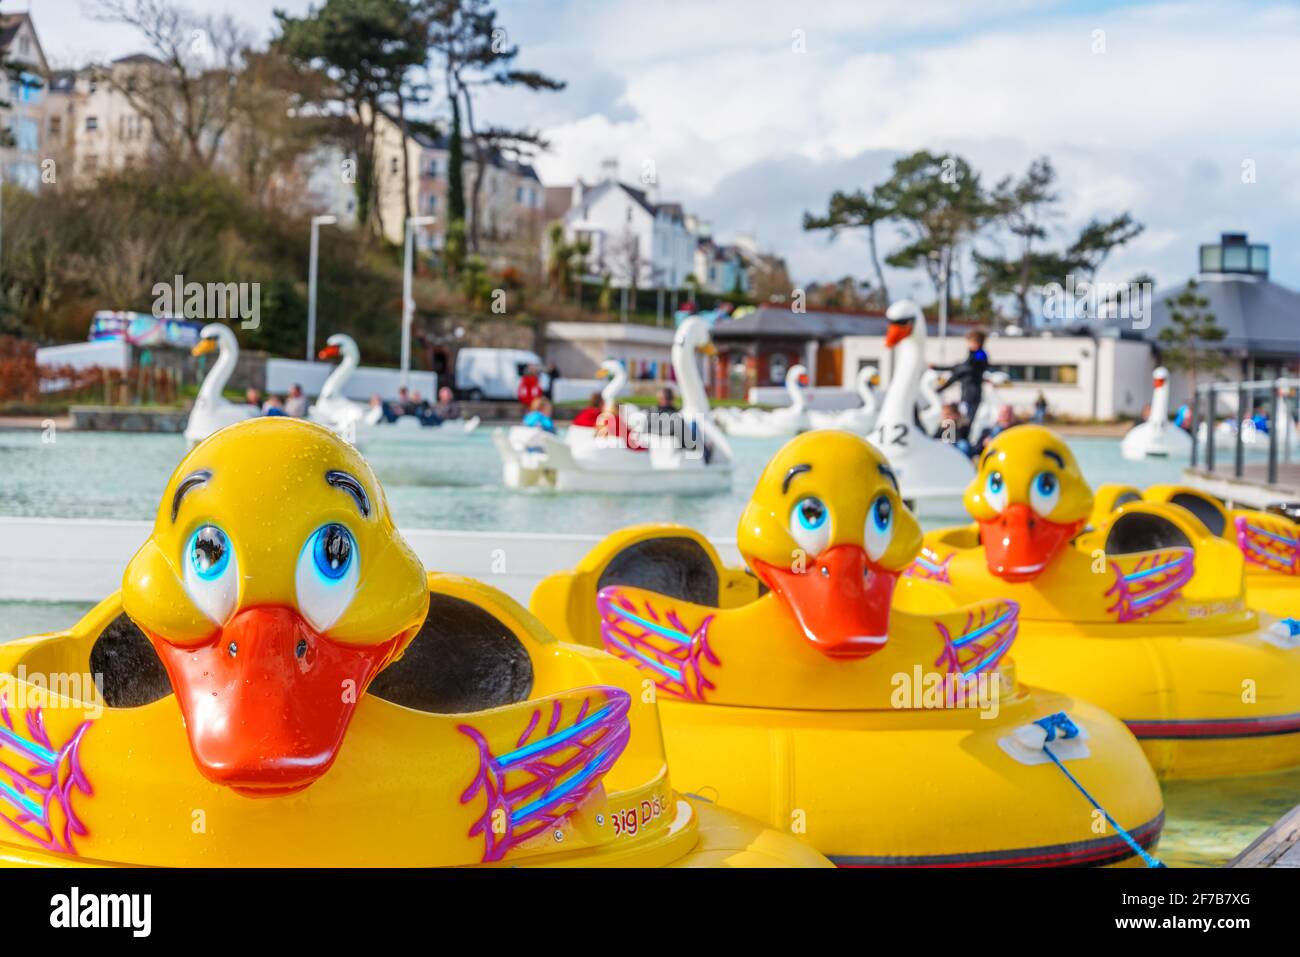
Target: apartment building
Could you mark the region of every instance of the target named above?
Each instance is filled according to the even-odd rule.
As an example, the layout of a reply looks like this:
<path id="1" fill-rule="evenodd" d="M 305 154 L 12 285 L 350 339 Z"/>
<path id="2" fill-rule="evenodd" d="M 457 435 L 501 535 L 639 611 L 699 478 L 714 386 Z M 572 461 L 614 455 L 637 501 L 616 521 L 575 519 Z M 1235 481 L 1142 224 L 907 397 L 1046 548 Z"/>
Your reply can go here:
<path id="1" fill-rule="evenodd" d="M 404 175 L 402 162 L 403 140 L 400 126 L 395 119 L 384 113 L 376 125 L 377 203 L 385 237 L 396 243 L 403 241 L 407 205 L 403 190 L 409 195 L 411 215 L 435 217 L 435 222 L 417 234 L 421 248 L 442 249 L 447 223 L 450 145 L 446 136 L 431 137 L 420 131 L 411 131 L 406 139 L 407 171 Z M 489 246 L 514 240 L 540 241 L 545 193 L 534 167 L 496 152 L 490 157 L 480 190 L 480 240 Z M 466 142 L 462 172 L 467 216 L 472 216 L 472 192 L 477 172 L 472 145 Z"/>

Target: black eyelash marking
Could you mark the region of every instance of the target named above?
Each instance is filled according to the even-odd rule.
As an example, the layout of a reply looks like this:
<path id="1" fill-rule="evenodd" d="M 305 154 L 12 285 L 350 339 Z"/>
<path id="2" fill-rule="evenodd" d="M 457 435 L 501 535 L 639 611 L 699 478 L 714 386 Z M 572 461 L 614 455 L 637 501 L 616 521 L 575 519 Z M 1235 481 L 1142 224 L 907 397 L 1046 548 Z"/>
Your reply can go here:
<path id="1" fill-rule="evenodd" d="M 212 478 L 212 472 L 208 470 L 198 470 L 181 481 L 174 494 L 171 510 L 171 519 L 174 524 L 177 520 L 180 504 L 185 495 L 194 489 L 207 484 Z"/>
<path id="2" fill-rule="evenodd" d="M 371 510 L 369 497 L 364 487 L 357 478 L 346 472 L 339 470 L 330 470 L 325 473 L 325 478 L 328 484 L 347 492 L 355 501 L 363 517 L 368 518 Z"/>
<path id="3" fill-rule="evenodd" d="M 809 472 L 812 470 L 812 466 L 808 464 L 801 464 L 791 467 L 783 478 L 782 489 L 783 494 L 788 493 L 789 486 L 794 477 L 802 473 Z"/>

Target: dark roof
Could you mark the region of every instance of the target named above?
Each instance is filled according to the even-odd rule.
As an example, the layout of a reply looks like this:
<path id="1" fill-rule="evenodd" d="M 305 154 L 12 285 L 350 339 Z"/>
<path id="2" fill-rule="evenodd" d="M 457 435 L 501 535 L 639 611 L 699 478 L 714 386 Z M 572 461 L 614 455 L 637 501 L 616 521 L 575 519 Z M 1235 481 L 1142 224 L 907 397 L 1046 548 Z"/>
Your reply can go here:
<path id="1" fill-rule="evenodd" d="M 1287 354 L 1293 356 L 1300 350 L 1300 294 L 1266 279 L 1241 276 L 1198 277 L 1197 294 L 1209 301 L 1206 311 L 1214 315 L 1217 325 L 1227 333 L 1219 346 L 1224 349 Z M 1168 325 L 1170 308 L 1167 301 L 1177 297 L 1185 287 L 1185 283 L 1161 288 L 1155 292 L 1151 324 L 1145 335 L 1154 342 L 1160 330 Z"/>
<path id="2" fill-rule="evenodd" d="M 7 48 L 23 23 L 29 16 L 25 13 L 9 14 L 0 15 L 0 48 Z"/>
<path id="3" fill-rule="evenodd" d="M 711 335 L 716 340 L 766 338 L 824 339 L 850 335 L 883 335 L 888 324 L 883 313 L 845 313 L 825 311 L 812 311 L 796 314 L 786 305 L 762 305 L 741 318 L 720 320 L 714 325 Z"/>
<path id="4" fill-rule="evenodd" d="M 113 59 L 111 63 L 118 64 L 137 64 L 162 65 L 162 61 L 152 55 L 145 53 L 134 53 Z"/>
<path id="5" fill-rule="evenodd" d="M 540 178 L 531 164 L 508 158 L 499 150 L 494 149 L 489 158 L 490 165 L 512 172 L 525 178 L 540 182 Z M 442 133 L 432 137 L 422 130 L 410 129 L 407 134 L 422 148 L 443 151 L 449 150 L 450 144 L 449 136 Z M 465 157 L 467 162 L 472 162 L 474 158 L 473 145 L 467 142 L 465 146 Z M 385 115 L 397 126 L 398 120 L 390 111 L 384 110 Z"/>
<path id="6" fill-rule="evenodd" d="M 626 192 L 644 209 L 653 216 L 661 212 L 676 220 L 681 220 L 685 217 L 682 205 L 674 202 L 657 204 L 650 201 L 646 193 L 642 190 L 633 187 L 619 181 L 606 180 L 584 191 L 581 199 L 584 204 L 603 195 L 611 189 L 618 187 Z"/>

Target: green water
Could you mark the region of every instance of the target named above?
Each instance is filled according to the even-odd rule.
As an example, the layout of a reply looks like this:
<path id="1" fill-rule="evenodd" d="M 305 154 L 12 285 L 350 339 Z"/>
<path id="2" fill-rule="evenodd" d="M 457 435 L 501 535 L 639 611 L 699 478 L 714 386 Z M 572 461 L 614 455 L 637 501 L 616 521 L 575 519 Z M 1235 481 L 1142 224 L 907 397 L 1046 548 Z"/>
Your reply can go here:
<path id="1" fill-rule="evenodd" d="M 1202 781 L 1168 782 L 1164 787 L 1167 821 L 1157 855 L 1169 866 L 1220 866 L 1227 863 L 1284 814 L 1300 803 L 1300 768 L 1286 772 Z"/>

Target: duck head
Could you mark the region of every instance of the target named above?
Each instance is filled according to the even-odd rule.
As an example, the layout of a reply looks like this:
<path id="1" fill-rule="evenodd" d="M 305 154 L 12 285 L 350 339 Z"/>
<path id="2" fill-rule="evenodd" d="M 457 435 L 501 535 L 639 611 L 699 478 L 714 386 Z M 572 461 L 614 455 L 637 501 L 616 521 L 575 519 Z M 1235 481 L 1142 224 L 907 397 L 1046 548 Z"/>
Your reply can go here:
<path id="1" fill-rule="evenodd" d="M 899 573 L 911 562 L 921 546 L 921 529 L 900 498 L 895 478 L 884 457 L 862 438 L 846 431 L 828 430 L 805 433 L 788 442 L 767 465 L 742 516 L 738 532 L 739 550 L 762 582 L 767 585 L 794 618 L 807 641 L 830 658 L 863 658 L 879 650 L 886 643 L 892 592 Z"/>
<path id="2" fill-rule="evenodd" d="M 393 526 L 382 489 L 361 455 L 331 432 L 307 421 L 275 417 L 253 419 L 218 431 L 186 456 L 167 484 L 151 536 L 126 568 L 122 593 L 123 609 L 150 639 L 169 674 L 183 717 L 194 760 L 204 777 L 253 797 L 283 794 L 304 788 L 330 769 L 356 706 L 372 678 L 404 650 L 427 614 L 428 598 L 424 569 Z"/>
<path id="3" fill-rule="evenodd" d="M 963 503 L 979 525 L 989 573 L 1015 583 L 1035 579 L 1082 528 L 1091 511 L 1093 496 L 1068 445 L 1048 429 L 1033 425 L 1019 425 L 1000 433 L 981 456 L 978 473 L 966 490 Z"/>

